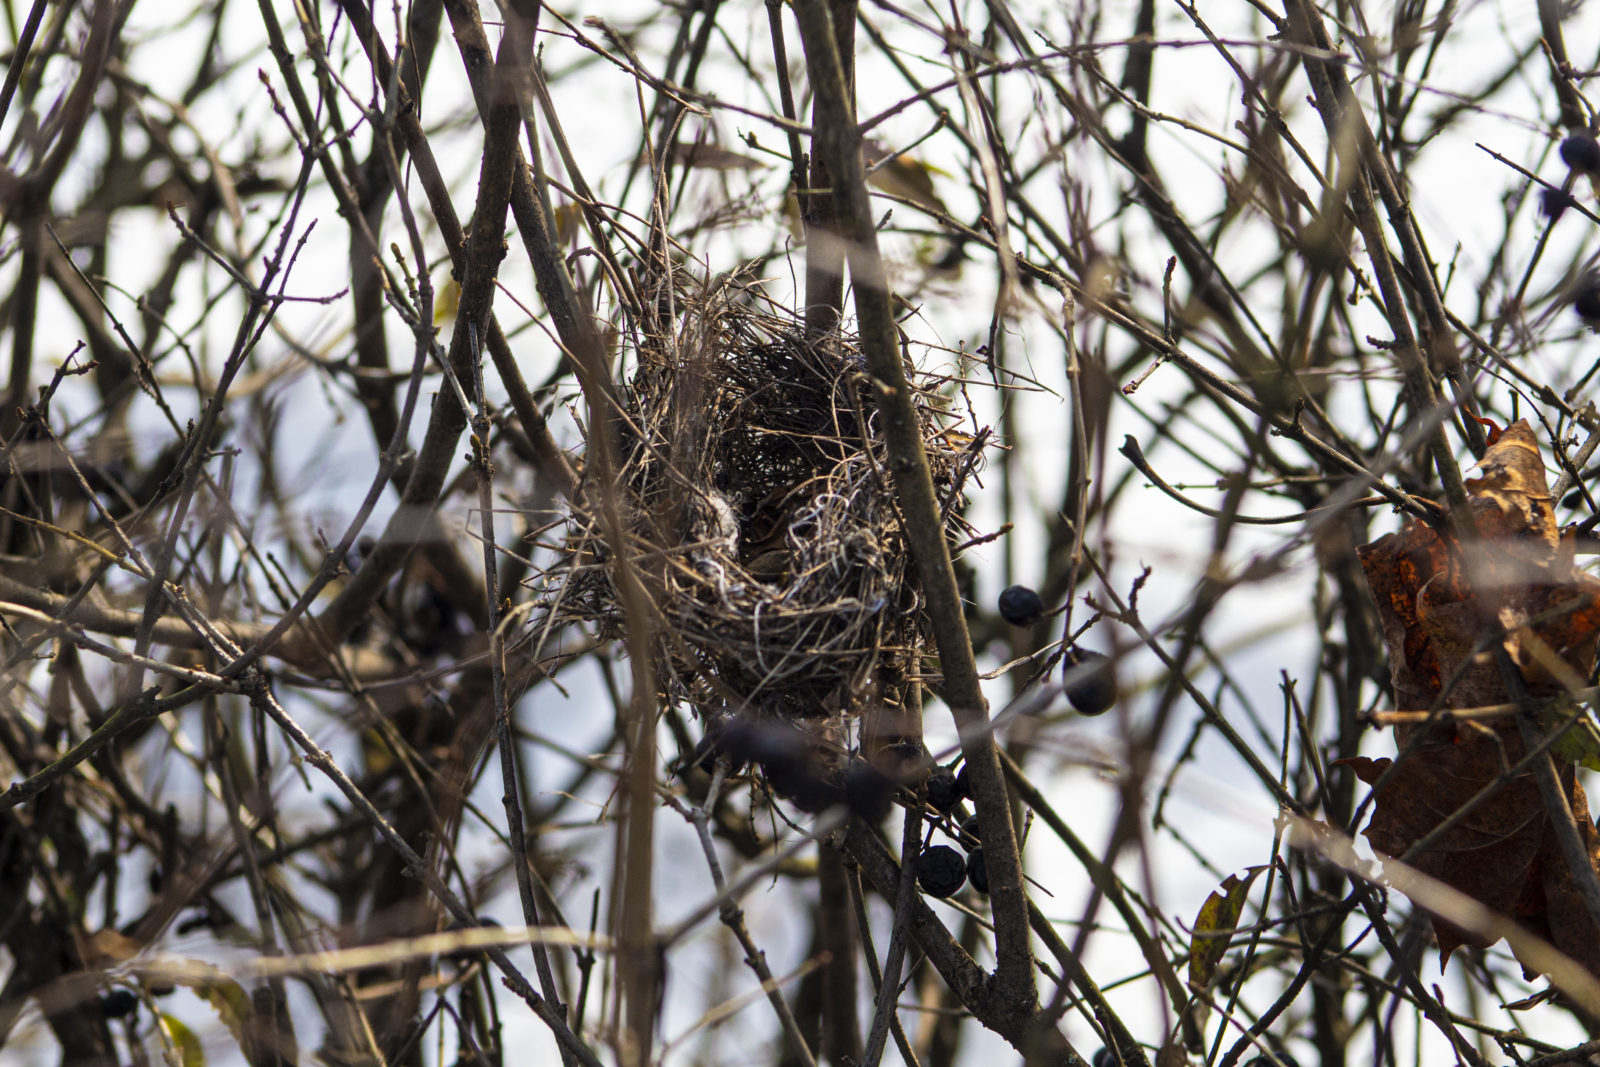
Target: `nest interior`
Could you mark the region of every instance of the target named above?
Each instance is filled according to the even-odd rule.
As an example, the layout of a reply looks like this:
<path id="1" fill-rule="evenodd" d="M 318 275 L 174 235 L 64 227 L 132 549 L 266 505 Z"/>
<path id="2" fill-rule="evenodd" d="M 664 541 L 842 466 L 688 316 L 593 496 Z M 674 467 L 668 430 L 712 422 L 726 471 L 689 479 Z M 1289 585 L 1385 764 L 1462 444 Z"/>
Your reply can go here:
<path id="1" fill-rule="evenodd" d="M 668 325 L 632 339 L 636 367 L 623 394 L 622 475 L 617 481 L 630 527 L 630 558 L 655 602 L 651 646 L 664 696 L 711 718 L 741 707 L 792 721 L 854 714 L 879 688 L 886 671 L 903 680 L 917 675 L 922 601 L 895 501 L 870 378 L 850 335 L 809 344 L 803 322 L 766 299 L 757 286 L 723 276 L 714 284 L 678 285 Z M 907 361 L 924 443 L 951 537 L 963 532 L 961 484 L 979 459 L 971 439 L 952 430 L 956 418 L 942 380 L 919 374 Z M 571 568 L 556 610 L 567 621 L 597 626 L 604 634 L 622 634 L 626 624 L 615 586 L 612 553 L 598 536 L 598 525 L 575 513 L 568 545 Z"/>

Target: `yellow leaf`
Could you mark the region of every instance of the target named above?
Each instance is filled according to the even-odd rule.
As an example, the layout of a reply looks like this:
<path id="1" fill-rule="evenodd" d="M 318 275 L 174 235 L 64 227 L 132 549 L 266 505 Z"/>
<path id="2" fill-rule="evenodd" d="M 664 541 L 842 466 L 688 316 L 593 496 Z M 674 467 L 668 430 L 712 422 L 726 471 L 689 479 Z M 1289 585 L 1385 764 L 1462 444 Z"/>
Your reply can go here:
<path id="1" fill-rule="evenodd" d="M 449 278 L 436 292 L 434 303 L 434 325 L 439 327 L 455 317 L 460 297 L 460 284 L 453 278 Z"/>
<path id="2" fill-rule="evenodd" d="M 557 244 L 563 247 L 569 246 L 575 242 L 583 224 L 583 207 L 576 203 L 568 202 L 557 206 L 553 211 Z"/>
<path id="3" fill-rule="evenodd" d="M 253 1005 L 249 996 L 239 984 L 231 979 L 225 979 L 215 982 L 201 983 L 194 985 L 194 992 L 211 1005 L 228 1028 L 241 1049 L 247 1051 L 246 1044 L 249 1038 L 248 1024 L 253 1015 Z"/>
<path id="4" fill-rule="evenodd" d="M 803 213 L 792 181 L 786 190 L 781 211 L 781 215 L 789 230 L 791 235 L 796 242 L 803 242 L 805 237 Z"/>
<path id="5" fill-rule="evenodd" d="M 1218 965 L 1228 949 L 1247 898 L 1250 885 L 1266 866 L 1247 867 L 1244 879 L 1232 874 L 1206 900 L 1195 919 L 1191 941 L 1189 967 L 1189 985 L 1196 990 L 1209 988 L 1215 978 Z"/>
<path id="6" fill-rule="evenodd" d="M 174 1067 L 205 1067 L 206 1059 L 201 1041 L 195 1033 L 177 1018 L 165 1013 L 159 1013 L 157 1019 L 167 1060 Z"/>
<path id="7" fill-rule="evenodd" d="M 889 153 L 877 142 L 868 142 L 864 147 L 864 156 L 867 166 L 872 169 L 867 182 L 887 193 L 900 197 L 928 211 L 948 215 L 949 211 L 936 192 L 932 176 L 944 172 L 908 154 L 898 154 L 879 164 Z"/>
<path id="8" fill-rule="evenodd" d="M 709 142 L 688 143 L 676 142 L 670 147 L 669 158 L 673 164 L 694 168 L 720 171 L 761 169 L 769 165 L 768 161 L 741 154 Z"/>

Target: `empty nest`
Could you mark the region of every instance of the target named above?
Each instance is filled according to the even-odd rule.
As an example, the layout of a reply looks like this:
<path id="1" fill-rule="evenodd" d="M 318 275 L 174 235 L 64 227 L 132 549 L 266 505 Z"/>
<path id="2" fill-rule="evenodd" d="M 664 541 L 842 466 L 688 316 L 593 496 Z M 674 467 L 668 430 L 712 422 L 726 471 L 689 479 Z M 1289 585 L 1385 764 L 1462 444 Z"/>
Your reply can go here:
<path id="1" fill-rule="evenodd" d="M 621 501 L 630 539 L 630 561 L 652 599 L 651 646 L 662 695 L 711 719 L 738 707 L 792 720 L 856 713 L 888 671 L 902 681 L 918 675 L 922 599 L 897 509 L 870 379 L 852 336 L 809 345 L 803 324 L 748 283 L 725 275 L 689 290 L 680 281 L 662 327 L 634 339 L 635 373 L 623 392 Z M 611 556 L 594 515 L 579 512 L 567 540 L 568 576 L 551 606 L 559 621 L 592 625 L 607 637 L 627 632 Z M 923 439 L 950 535 L 963 533 L 961 484 L 980 458 L 975 439 L 954 431 L 949 399 L 938 391 L 950 381 L 921 375 L 907 362 Z"/>

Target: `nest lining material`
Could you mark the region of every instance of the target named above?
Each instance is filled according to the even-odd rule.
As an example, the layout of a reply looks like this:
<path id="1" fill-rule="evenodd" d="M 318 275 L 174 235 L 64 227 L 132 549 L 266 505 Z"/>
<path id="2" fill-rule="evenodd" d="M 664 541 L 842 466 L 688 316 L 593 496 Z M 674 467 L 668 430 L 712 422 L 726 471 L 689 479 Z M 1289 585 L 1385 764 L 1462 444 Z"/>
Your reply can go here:
<path id="1" fill-rule="evenodd" d="M 808 346 L 801 321 L 767 303 L 758 290 L 722 276 L 719 286 L 675 293 L 676 329 L 635 339 L 638 368 L 624 394 L 622 491 L 639 570 L 659 612 L 652 646 L 664 695 L 710 717 L 740 705 L 791 719 L 857 712 L 885 667 L 908 679 L 918 675 L 921 599 L 895 501 L 870 383 L 852 337 Z M 625 621 L 598 526 L 576 514 L 567 544 L 571 569 L 553 608 L 561 621 L 592 625 L 608 636 L 621 633 Z M 963 535 L 961 484 L 980 458 L 948 427 L 955 417 L 936 380 L 908 367 L 926 451 L 951 536 Z"/>

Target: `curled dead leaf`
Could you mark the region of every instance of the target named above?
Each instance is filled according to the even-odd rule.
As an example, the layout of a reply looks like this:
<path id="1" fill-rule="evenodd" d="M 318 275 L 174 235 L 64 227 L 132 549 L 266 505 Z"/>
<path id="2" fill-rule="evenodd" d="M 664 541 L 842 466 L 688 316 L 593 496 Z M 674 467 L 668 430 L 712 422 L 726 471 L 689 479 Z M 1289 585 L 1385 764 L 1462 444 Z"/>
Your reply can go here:
<path id="1" fill-rule="evenodd" d="M 1356 550 L 1382 621 L 1397 709 L 1425 711 L 1511 703 L 1495 642 L 1504 650 L 1530 698 L 1541 703 L 1584 686 L 1593 674 L 1600 631 L 1600 580 L 1575 568 L 1573 539 L 1558 529 L 1537 440 L 1525 419 L 1491 435 L 1490 447 L 1467 483 L 1471 523 L 1454 516 L 1436 526 L 1417 521 Z M 1509 778 L 1489 797 L 1463 813 L 1462 809 L 1526 753 L 1514 716 L 1479 721 L 1456 720 L 1446 715 L 1396 728 L 1400 764 L 1362 758 L 1342 761 L 1376 791 L 1373 816 L 1364 834 L 1377 852 L 1400 858 L 1424 841 L 1411 866 L 1518 921 L 1600 975 L 1600 934 L 1578 898 L 1576 878 L 1563 859 L 1532 772 Z M 1557 768 L 1592 865 L 1600 872 L 1600 844 L 1569 760 Z M 1459 945 L 1485 942 L 1437 917 L 1433 921 L 1444 959 Z"/>

